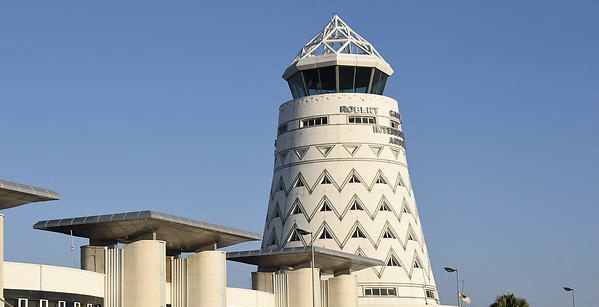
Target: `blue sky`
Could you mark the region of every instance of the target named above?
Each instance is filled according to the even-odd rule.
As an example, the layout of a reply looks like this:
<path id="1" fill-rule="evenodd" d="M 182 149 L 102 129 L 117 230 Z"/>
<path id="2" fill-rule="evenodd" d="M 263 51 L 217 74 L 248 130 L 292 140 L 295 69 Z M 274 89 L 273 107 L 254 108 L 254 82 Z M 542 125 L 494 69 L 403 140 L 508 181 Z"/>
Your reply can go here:
<path id="1" fill-rule="evenodd" d="M 6 260 L 70 265 L 69 237 L 31 230 L 32 223 L 42 219 L 148 209 L 153 209 L 262 233 L 270 183 L 278 106 L 291 96 L 280 76 L 302 45 L 336 13 L 374 45 L 397 72 L 388 82 L 386 94 L 400 100 L 412 180 L 442 303 L 454 303 L 454 276 L 443 272 L 442 266 L 459 267 L 475 306 L 487 306 L 498 295 L 511 290 L 537 306 L 557 307 L 569 304 L 569 296 L 560 289 L 564 284 L 576 288 L 578 307 L 599 307 L 599 242 L 599 1 L 324 1 L 292 2 L 102 1 L 1 2 L 0 7 L 0 129 L 0 178 L 54 188 L 64 197 L 61 201 L 6 210 Z M 234 286 L 248 286 L 252 267 L 230 264 L 229 283 Z M 253 243 L 239 248 L 258 247 Z"/>

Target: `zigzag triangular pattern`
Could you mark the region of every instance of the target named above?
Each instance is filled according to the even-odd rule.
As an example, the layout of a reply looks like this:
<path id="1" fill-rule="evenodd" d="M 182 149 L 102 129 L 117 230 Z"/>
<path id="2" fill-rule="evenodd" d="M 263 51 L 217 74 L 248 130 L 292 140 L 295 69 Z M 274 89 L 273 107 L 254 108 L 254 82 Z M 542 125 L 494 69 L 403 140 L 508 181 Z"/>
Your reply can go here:
<path id="1" fill-rule="evenodd" d="M 369 145 L 369 146 L 373 152 L 378 158 L 382 152 L 383 148 L 384 148 L 383 146 L 373 145 Z"/>
<path id="2" fill-rule="evenodd" d="M 273 230 L 265 246 L 267 248 L 273 246 L 279 247 L 278 237 L 275 230 Z"/>
<path id="3" fill-rule="evenodd" d="M 296 198 L 292 205 L 289 209 L 288 213 L 285 218 L 284 220 L 285 224 L 287 220 L 291 216 L 300 214 L 304 216 L 308 221 L 309 219 L 305 209 L 300 200 L 297 196 Z"/>
<path id="4" fill-rule="evenodd" d="M 357 152 L 361 146 L 362 145 L 353 144 L 349 144 L 347 145 L 343 145 L 343 146 L 349 154 L 353 157 Z"/>
<path id="5" fill-rule="evenodd" d="M 318 238 L 318 240 L 328 240 L 332 239 L 337 245 L 341 245 L 339 239 L 330 226 L 324 221 L 318 228 L 314 233 L 316 234 L 316 238 Z M 322 238 L 324 232 L 326 232 L 332 237 L 326 239 Z"/>
<path id="6" fill-rule="evenodd" d="M 292 186 L 294 188 L 304 187 L 308 189 L 309 189 L 303 176 L 301 173 L 298 173 L 298 174 L 294 180 L 293 182 L 294 182 Z"/>
<path id="7" fill-rule="evenodd" d="M 334 146 L 335 145 L 324 145 L 322 146 L 316 146 L 318 150 L 323 156 L 323 157 L 327 157 L 332 150 Z"/>
<path id="8" fill-rule="evenodd" d="M 340 221 L 341 219 L 341 215 L 337 210 L 332 204 L 328 197 L 325 194 L 320 200 L 308 218 L 308 222 L 311 222 L 314 217 L 315 217 L 317 213 L 321 212 L 322 214 L 326 214 L 329 212 L 333 213 Z M 328 204 L 328 205 L 331 210 L 329 211 L 323 211 L 322 208 L 326 205 L 324 204 Z"/>
<path id="9" fill-rule="evenodd" d="M 294 151 L 299 159 L 300 160 L 302 160 L 303 159 L 305 155 L 308 151 L 310 147 L 299 147 L 301 148 L 296 148 Z"/>
<path id="10" fill-rule="evenodd" d="M 393 155 L 397 161 L 399 158 L 399 150 L 397 149 L 392 148 L 391 150 Z"/>
<path id="11" fill-rule="evenodd" d="M 350 155 L 353 158 L 357 152 L 362 145 L 370 147 L 374 158 L 381 158 L 383 152 L 385 147 L 388 147 L 383 144 L 371 144 L 367 143 L 361 144 L 351 144 L 317 144 L 309 146 L 305 146 L 290 148 L 283 150 L 277 154 L 281 163 L 281 168 L 285 161 L 289 151 L 294 151 L 298 157 L 298 161 L 294 163 L 302 163 L 299 161 L 303 161 L 306 151 L 312 147 L 316 147 L 324 159 L 328 157 L 336 145 L 342 145 Z M 389 148 L 393 154 L 395 161 L 399 160 L 400 150 L 392 147 Z M 405 163 L 401 162 L 396 162 L 398 163 L 405 166 Z M 380 148 L 379 154 L 377 155 L 378 148 Z"/>
<path id="12" fill-rule="evenodd" d="M 288 154 L 289 150 L 284 150 L 279 153 L 279 157 L 281 164 L 284 164 L 286 158 Z"/>
<path id="13" fill-rule="evenodd" d="M 340 249 L 344 249 L 343 248 L 352 236 L 356 231 L 357 229 L 364 234 L 366 238 L 362 238 L 368 240 L 374 247 L 375 243 L 374 242 L 368 233 L 369 232 L 366 232 L 364 227 L 363 227 L 359 221 L 356 221 L 350 229 L 348 233 L 346 235 L 343 241 L 341 242 Z"/>
<path id="14" fill-rule="evenodd" d="M 297 231 L 298 228 L 295 222 L 285 237 L 286 238 L 285 242 L 294 242 L 298 241 L 302 243 L 304 247 L 305 245 L 306 247 L 306 242 L 305 240 Z M 293 239 L 295 241 L 290 241 Z"/>

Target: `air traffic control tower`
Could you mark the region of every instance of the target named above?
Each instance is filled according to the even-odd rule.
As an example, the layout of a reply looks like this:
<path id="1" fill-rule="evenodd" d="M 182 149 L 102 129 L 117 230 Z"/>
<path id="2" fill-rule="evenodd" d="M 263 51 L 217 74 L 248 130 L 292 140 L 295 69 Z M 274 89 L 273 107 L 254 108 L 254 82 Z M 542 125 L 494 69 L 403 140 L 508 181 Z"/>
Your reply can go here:
<path id="1" fill-rule="evenodd" d="M 306 44 L 282 75 L 288 83 L 294 99 L 280 105 L 273 178 L 262 243 L 262 251 L 311 246 L 309 231 L 313 236 L 315 246 L 382 260 L 386 264 L 353 272 L 357 277 L 358 306 L 413 306 L 438 304 L 438 296 L 409 175 L 402 124 L 397 101 L 384 95 L 386 80 L 393 74 L 393 70 L 372 45 L 335 15 L 325 28 Z"/>

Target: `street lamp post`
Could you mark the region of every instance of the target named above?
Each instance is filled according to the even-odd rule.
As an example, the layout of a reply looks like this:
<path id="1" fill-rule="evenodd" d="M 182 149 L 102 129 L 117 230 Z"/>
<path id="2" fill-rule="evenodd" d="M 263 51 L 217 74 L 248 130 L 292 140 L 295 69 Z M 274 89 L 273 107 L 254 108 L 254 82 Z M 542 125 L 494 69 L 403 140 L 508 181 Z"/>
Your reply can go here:
<path id="1" fill-rule="evenodd" d="M 297 233 L 303 236 L 308 235 L 310 235 L 311 260 L 311 279 L 312 285 L 311 283 L 312 289 L 312 307 L 316 307 L 315 285 L 314 276 L 314 247 L 313 243 L 314 243 L 313 237 L 313 233 L 303 229 L 296 229 Z"/>
<path id="2" fill-rule="evenodd" d="M 574 289 L 569 287 L 563 287 L 564 290 L 568 292 L 572 292 L 572 297 L 573 307 L 576 307 L 575 300 L 575 296 Z"/>
<path id="3" fill-rule="evenodd" d="M 444 267 L 444 269 L 445 271 L 450 273 L 455 272 L 456 274 L 456 280 L 457 298 L 457 306 L 460 307 L 461 307 L 460 298 L 459 279 L 459 270 L 449 267 Z"/>

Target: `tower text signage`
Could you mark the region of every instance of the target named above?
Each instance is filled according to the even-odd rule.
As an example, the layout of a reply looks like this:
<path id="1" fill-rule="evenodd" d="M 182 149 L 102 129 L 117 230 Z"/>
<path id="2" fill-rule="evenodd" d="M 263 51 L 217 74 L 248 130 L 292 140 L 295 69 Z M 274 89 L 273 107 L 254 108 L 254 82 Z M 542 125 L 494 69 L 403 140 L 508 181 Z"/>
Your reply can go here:
<path id="1" fill-rule="evenodd" d="M 396 129 L 391 127 L 376 125 L 378 126 L 373 126 L 373 132 L 375 133 L 379 133 L 388 134 L 403 138 L 403 132 L 398 129 Z"/>
<path id="2" fill-rule="evenodd" d="M 378 108 L 376 107 L 371 107 L 351 106 L 340 106 L 340 113 L 348 113 L 369 114 L 377 114 L 378 112 Z"/>

